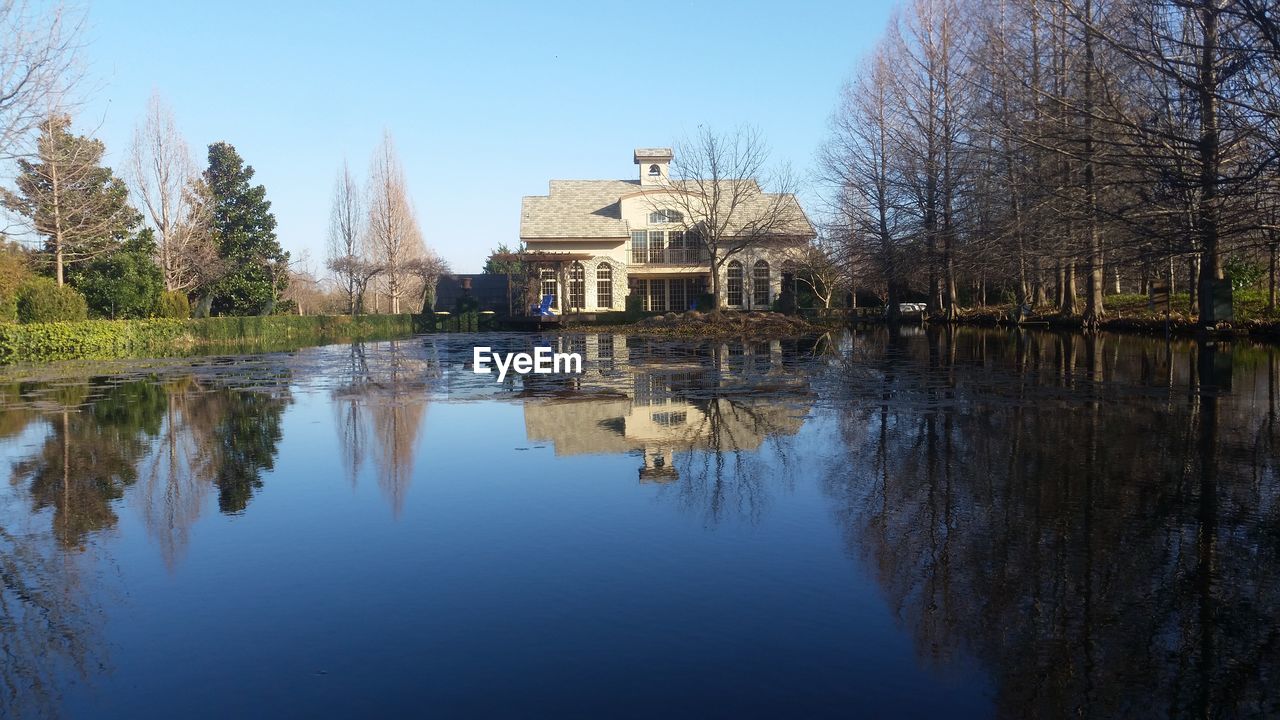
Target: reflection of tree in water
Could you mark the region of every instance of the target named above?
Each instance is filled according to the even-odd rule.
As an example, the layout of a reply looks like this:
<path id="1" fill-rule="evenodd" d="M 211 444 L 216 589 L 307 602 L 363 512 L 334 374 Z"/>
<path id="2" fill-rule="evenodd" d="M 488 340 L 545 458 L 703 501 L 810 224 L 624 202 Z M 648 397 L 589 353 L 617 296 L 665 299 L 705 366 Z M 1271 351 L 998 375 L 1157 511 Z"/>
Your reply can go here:
<path id="1" fill-rule="evenodd" d="M 760 519 L 769 502 L 769 490 L 780 482 L 789 482 L 788 468 L 790 457 L 786 437 L 796 431 L 779 422 L 778 413 L 788 408 L 745 399 L 715 398 L 708 400 L 696 400 L 691 403 L 703 411 L 702 420 L 689 428 L 690 437 L 699 439 L 697 452 L 686 453 L 680 467 L 681 479 L 677 486 L 680 498 L 686 506 L 703 509 L 710 523 L 720 522 L 726 510 L 754 522 Z M 772 447 L 777 466 L 764 453 L 766 447 Z"/>
<path id="2" fill-rule="evenodd" d="M 50 417 L 50 433 L 37 456 L 16 463 L 13 469 L 13 481 L 27 486 L 35 509 L 53 508 L 53 530 L 64 547 L 80 547 L 89 533 L 114 526 L 116 517 L 112 502 L 122 497 L 125 487 L 137 480 L 137 462 L 147 449 L 149 440 L 159 433 L 165 400 L 163 390 L 150 381 L 133 381 L 109 388 L 89 406 L 75 409 L 65 408 Z"/>
<path id="3" fill-rule="evenodd" d="M 281 419 L 287 400 L 265 391 L 224 390 L 200 397 L 201 401 L 213 405 L 213 413 L 219 417 L 210 447 L 215 470 L 213 481 L 218 491 L 218 507 L 223 513 L 238 513 L 245 509 L 255 490 L 262 486 L 261 473 L 273 469 L 277 445 L 281 438 Z"/>
<path id="4" fill-rule="evenodd" d="M 372 363 L 360 343 L 353 344 L 348 374 L 332 393 L 345 468 L 353 486 L 367 458 L 373 462 L 379 487 L 390 503 L 394 517 L 401 513 L 412 477 L 417 444 L 426 410 L 428 382 L 439 373 L 439 368 L 427 360 L 413 356 L 406 344 L 392 341 L 387 352 L 376 354 Z"/>
<path id="5" fill-rule="evenodd" d="M 83 585 L 77 554 L 84 551 L 89 534 L 113 527 L 117 519 L 113 504 L 137 478 L 136 463 L 159 430 L 164 394 L 147 380 L 108 385 L 99 381 L 90 385 L 58 387 L 44 402 L 63 406 L 46 416 L 50 432 L 35 455 L 14 464 L 10 483 L 26 492 L 13 497 L 28 501 L 34 510 L 52 509 L 52 525 L 47 531 L 33 526 L 41 517 L 12 506 L 3 508 L 4 520 L 0 524 L 0 651 L 5 659 L 0 664 L 0 715 L 14 717 L 51 715 L 58 701 L 59 679 L 67 672 L 86 677 L 106 661 L 99 654 L 93 593 Z M 96 396 L 91 405 L 81 405 L 89 396 Z"/>
<path id="6" fill-rule="evenodd" d="M 54 717 L 60 698 L 61 679 L 67 672 L 86 679 L 102 668 L 106 661 L 101 651 L 94 594 L 83 585 L 81 571 L 76 558 L 63 552 L 49 530 L 29 530 L 13 518 L 25 511 L 6 506 L 1 510 L 5 518 L 0 524 L 0 718 Z"/>
<path id="7" fill-rule="evenodd" d="M 218 388 L 215 380 L 194 375 L 161 380 L 154 378 L 125 381 L 101 379 L 24 387 L 23 394 L 43 409 L 48 432 L 36 453 L 13 464 L 10 483 L 18 491 L 0 511 L 0 673 L 0 717 L 52 715 L 58 700 L 58 686 L 68 674 L 85 678 L 101 668 L 96 611 L 92 601 L 101 591 L 85 586 L 79 570 L 82 553 L 91 552 L 91 536 L 116 525 L 118 501 L 126 495 L 136 496 L 149 532 L 156 538 L 170 568 L 185 545 L 188 529 L 198 516 L 208 487 L 218 487 L 220 508 L 225 512 L 243 511 L 254 488 L 261 486 L 261 471 L 271 469 L 287 397 L 281 384 L 271 392 Z M 49 510 L 53 519 L 48 529 L 17 530 L 44 521 L 45 515 L 29 511 Z"/>
<path id="8" fill-rule="evenodd" d="M 720 522 L 728 512 L 756 523 L 768 507 L 770 492 L 793 481 L 791 444 L 811 400 L 806 378 L 789 367 L 799 356 L 813 352 L 811 344 L 730 341 L 705 348 L 705 354 L 677 358 L 677 363 L 701 360 L 699 370 L 678 373 L 644 370 L 635 374 L 636 402 L 639 406 L 658 398 L 669 398 L 675 407 L 687 406 L 686 423 L 665 443 L 670 449 L 682 451 L 674 489 L 684 506 L 702 510 L 710 523 Z"/>
<path id="9" fill-rule="evenodd" d="M 1257 392 L 1235 396 L 1264 373 L 1236 368 L 1247 380 L 1220 397 L 1221 353 L 1129 339 L 1120 354 L 1106 340 L 1043 334 L 1012 343 L 987 333 L 931 334 L 921 341 L 887 348 L 878 364 L 852 366 L 841 409 L 847 450 L 829 476 L 828 487 L 851 544 L 869 562 L 892 605 L 916 638 L 921 655 L 943 665 L 963 653 L 977 658 L 994 674 L 999 714 L 1008 717 L 1081 715 L 1102 717 L 1275 715 L 1280 709 L 1272 689 L 1280 669 L 1280 497 L 1274 457 L 1253 452 L 1259 431 L 1274 438 L 1273 407 L 1262 413 Z M 1277 363 L 1271 351 L 1264 356 L 1268 369 Z"/>

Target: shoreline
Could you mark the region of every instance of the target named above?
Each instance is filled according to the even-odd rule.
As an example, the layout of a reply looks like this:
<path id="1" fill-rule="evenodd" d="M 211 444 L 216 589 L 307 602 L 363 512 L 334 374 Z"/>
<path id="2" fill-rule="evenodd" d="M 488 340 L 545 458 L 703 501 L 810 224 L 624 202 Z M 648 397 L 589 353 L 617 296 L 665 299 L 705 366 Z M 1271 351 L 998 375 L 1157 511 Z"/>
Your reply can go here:
<path id="1" fill-rule="evenodd" d="M 0 325 L 0 366 L 69 360 L 145 359 L 217 353 L 223 351 L 238 354 L 295 350 L 305 347 L 355 340 L 384 340 L 410 336 L 422 330 L 418 316 L 398 315 L 325 316 L 295 316 L 291 315 L 186 319 L 87 320 L 83 321 Z"/>
<path id="2" fill-rule="evenodd" d="M 1206 333 L 1220 337 L 1244 337 L 1280 343 L 1280 321 L 1251 318 L 1228 324 L 1224 323 L 1215 328 L 1202 327 L 1197 322 L 1180 315 L 1172 315 L 1168 318 L 1116 313 L 1104 316 L 1099 325 L 1101 332 L 1150 336 L 1163 336 L 1167 332 L 1170 336 L 1191 337 Z M 1022 328 L 1083 332 L 1083 319 L 1077 316 L 1063 316 L 1057 313 L 1033 313 L 1019 324 L 1008 320 L 1008 309 L 993 307 L 964 311 L 954 319 L 948 320 L 939 316 L 925 318 L 924 323 L 931 324 L 982 327 Z"/>

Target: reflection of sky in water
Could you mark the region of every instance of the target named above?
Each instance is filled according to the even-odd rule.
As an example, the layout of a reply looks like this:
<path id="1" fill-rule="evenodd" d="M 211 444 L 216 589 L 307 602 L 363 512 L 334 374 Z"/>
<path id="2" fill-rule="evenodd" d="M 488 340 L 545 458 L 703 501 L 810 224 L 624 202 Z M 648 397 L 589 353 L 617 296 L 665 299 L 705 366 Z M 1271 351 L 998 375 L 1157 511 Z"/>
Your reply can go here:
<path id="1" fill-rule="evenodd" d="M 5 649 L 16 658 L 0 675 L 9 713 L 63 710 L 69 717 L 564 714 L 694 716 L 890 715 L 1007 716 L 1193 714 L 1207 702 L 1240 715 L 1269 710 L 1259 681 L 1274 677 L 1277 597 L 1277 484 L 1271 448 L 1276 357 L 1246 348 L 1205 359 L 1187 345 L 970 332 L 889 339 L 876 334 L 817 342 L 685 343 L 593 334 L 573 337 L 483 336 L 497 352 L 529 351 L 537 341 L 585 355 L 583 376 L 525 378 L 502 384 L 468 370 L 474 339 L 458 336 L 321 348 L 243 359 L 46 366 L 32 382 L 0 375 L 0 448 L 11 478 L 1 489 Z"/>

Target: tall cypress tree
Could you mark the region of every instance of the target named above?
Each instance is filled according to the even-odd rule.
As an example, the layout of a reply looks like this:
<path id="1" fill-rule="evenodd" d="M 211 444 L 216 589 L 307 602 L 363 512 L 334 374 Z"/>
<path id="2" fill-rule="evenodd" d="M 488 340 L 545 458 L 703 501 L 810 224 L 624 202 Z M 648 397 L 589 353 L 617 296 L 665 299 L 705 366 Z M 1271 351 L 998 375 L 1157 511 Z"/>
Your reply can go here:
<path id="1" fill-rule="evenodd" d="M 287 267 L 289 256 L 280 246 L 275 232 L 276 222 L 262 185 L 251 185 L 254 169 L 246 165 L 233 146 L 223 141 L 209 146 L 208 165 L 205 176 L 212 200 L 212 231 L 219 255 L 226 264 L 227 272 L 212 290 L 211 313 L 219 315 L 246 315 L 269 314 L 287 285 Z"/>

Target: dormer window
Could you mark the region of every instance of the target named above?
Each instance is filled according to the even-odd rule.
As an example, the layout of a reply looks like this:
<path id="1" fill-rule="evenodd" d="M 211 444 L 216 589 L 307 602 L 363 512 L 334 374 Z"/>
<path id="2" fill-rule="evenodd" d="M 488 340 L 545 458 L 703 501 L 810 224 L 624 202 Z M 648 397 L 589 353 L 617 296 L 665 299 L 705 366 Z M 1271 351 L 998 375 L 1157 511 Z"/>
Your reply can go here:
<path id="1" fill-rule="evenodd" d="M 652 178 L 658 178 L 661 174 L 661 170 L 658 164 L 653 164 L 649 166 L 648 175 Z"/>
<path id="2" fill-rule="evenodd" d="M 683 221 L 683 215 L 679 211 L 668 209 L 664 209 L 651 212 L 649 216 L 649 224 L 680 223 Z"/>

